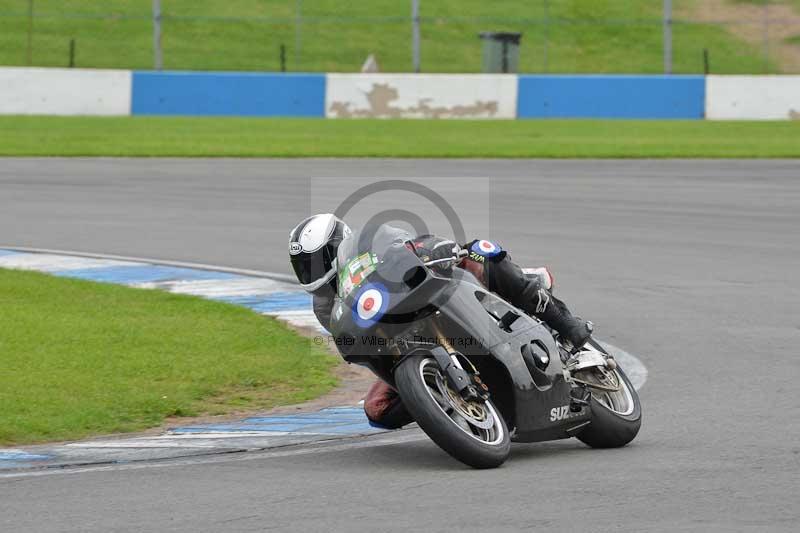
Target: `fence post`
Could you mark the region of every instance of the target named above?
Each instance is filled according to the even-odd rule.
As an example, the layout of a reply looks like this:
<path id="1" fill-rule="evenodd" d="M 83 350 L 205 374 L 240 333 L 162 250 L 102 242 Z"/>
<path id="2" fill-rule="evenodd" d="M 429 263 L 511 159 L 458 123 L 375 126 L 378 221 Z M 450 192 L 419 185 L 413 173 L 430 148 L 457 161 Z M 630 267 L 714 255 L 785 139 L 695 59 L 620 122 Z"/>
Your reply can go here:
<path id="1" fill-rule="evenodd" d="M 664 74 L 671 74 L 673 65 L 672 51 L 672 0 L 663 0 L 663 66 Z"/>
<path id="2" fill-rule="evenodd" d="M 411 0 L 412 30 L 412 63 L 414 72 L 419 73 L 421 68 L 420 51 L 420 11 L 419 0 Z"/>
<path id="3" fill-rule="evenodd" d="M 160 71 L 163 67 L 162 45 L 161 32 L 161 0 L 153 0 L 153 39 L 154 61 L 154 69 Z"/>
<path id="4" fill-rule="evenodd" d="M 294 71 L 300 71 L 302 35 L 302 0 L 296 0 L 295 23 L 295 39 L 294 62 Z"/>
<path id="5" fill-rule="evenodd" d="M 30 66 L 32 65 L 32 45 L 33 23 L 34 4 L 34 0 L 28 0 L 28 15 L 27 38 L 27 52 L 26 50 L 27 65 Z"/>
<path id="6" fill-rule="evenodd" d="M 764 73 L 769 74 L 769 27 L 770 23 L 769 16 L 769 7 L 768 9 L 769 2 L 764 2 L 763 7 L 762 16 L 763 20 L 762 27 L 763 65 Z"/>
<path id="7" fill-rule="evenodd" d="M 549 0 L 544 0 L 544 27 L 543 36 L 544 40 L 543 47 L 543 72 L 548 73 L 548 57 L 549 35 L 549 26 L 550 22 L 549 17 Z"/>

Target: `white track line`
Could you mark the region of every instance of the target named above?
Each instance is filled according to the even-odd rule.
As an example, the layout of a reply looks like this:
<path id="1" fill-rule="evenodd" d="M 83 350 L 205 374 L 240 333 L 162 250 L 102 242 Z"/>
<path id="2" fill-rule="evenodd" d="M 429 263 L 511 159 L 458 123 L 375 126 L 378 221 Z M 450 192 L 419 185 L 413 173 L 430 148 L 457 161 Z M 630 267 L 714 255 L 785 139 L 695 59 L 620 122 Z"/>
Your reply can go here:
<path id="1" fill-rule="evenodd" d="M 0 245 L 0 249 L 41 254 L 51 254 L 108 260 L 127 261 L 150 264 L 228 273 L 284 281 L 296 285 L 296 279 L 293 275 L 230 267 L 225 267 L 200 263 L 187 262 L 106 254 L 59 250 L 41 248 Z"/>
<path id="2" fill-rule="evenodd" d="M 93 269 L 122 266 L 136 266 L 140 263 L 133 262 L 79 257 L 45 253 L 25 254 L 0 256 L 0 267 L 27 270 L 33 270 L 41 272 L 55 272 L 59 271 Z"/>
<path id="3" fill-rule="evenodd" d="M 304 455 L 336 452 L 354 449 L 385 446 L 427 440 L 428 436 L 418 430 L 398 430 L 389 433 L 357 438 L 346 438 L 308 444 L 298 444 L 287 446 L 285 450 L 280 448 L 269 450 L 228 453 L 210 454 L 192 457 L 188 459 L 166 459 L 155 461 L 149 461 L 145 460 L 140 463 L 118 464 L 97 466 L 53 468 L 49 469 L 0 473 L 0 479 L 76 474 L 94 472 L 144 469 L 149 468 L 163 468 L 194 465 L 204 463 L 221 463 L 247 461 Z M 345 441 L 340 444 L 327 444 L 340 440 Z"/>
<path id="4" fill-rule="evenodd" d="M 191 280 L 160 282 L 148 282 L 131 285 L 137 288 L 160 289 L 179 294 L 185 294 L 209 298 L 254 296 L 298 289 L 286 282 L 263 278 L 248 278 L 246 279 L 216 280 Z"/>

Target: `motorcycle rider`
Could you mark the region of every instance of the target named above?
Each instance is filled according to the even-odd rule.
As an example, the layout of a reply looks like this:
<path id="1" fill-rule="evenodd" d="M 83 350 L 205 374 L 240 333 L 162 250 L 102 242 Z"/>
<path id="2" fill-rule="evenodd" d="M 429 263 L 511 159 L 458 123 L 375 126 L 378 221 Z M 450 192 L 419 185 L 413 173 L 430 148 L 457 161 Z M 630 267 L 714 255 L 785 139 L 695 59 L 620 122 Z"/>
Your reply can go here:
<path id="1" fill-rule="evenodd" d="M 573 316 L 564 303 L 552 294 L 552 277 L 547 269 L 540 269 L 541 276 L 528 276 L 499 245 L 487 240 L 474 240 L 461 246 L 452 240 L 433 235 L 423 235 L 409 239 L 406 243 L 424 262 L 458 256 L 461 249 L 466 250 L 463 259 L 455 259 L 456 266 L 470 272 L 489 290 L 536 317 L 558 332 L 562 341 L 574 348 L 579 348 L 590 338 L 593 327 L 591 323 Z M 336 259 L 338 246 L 344 238 L 351 234 L 351 230 L 343 221 L 332 214 L 317 214 L 304 220 L 291 231 L 289 242 L 290 262 L 302 288 L 313 295 L 313 310 L 321 325 L 328 329 L 337 286 L 337 270 Z M 413 421 L 403 406 L 398 394 L 390 385 L 379 379 L 366 394 L 364 408 L 370 423 L 389 428 L 398 428 Z M 446 263 L 440 268 L 449 269 L 454 263 Z"/>

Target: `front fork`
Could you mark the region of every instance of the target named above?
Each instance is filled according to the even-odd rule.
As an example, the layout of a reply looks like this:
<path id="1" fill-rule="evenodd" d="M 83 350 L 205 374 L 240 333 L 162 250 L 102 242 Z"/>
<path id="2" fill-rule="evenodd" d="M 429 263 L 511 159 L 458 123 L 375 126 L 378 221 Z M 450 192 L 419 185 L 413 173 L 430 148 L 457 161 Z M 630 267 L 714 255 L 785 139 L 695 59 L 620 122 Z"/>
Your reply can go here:
<path id="1" fill-rule="evenodd" d="M 458 358 L 458 352 L 451 353 L 442 346 L 436 346 L 429 351 L 435 359 L 442 370 L 448 383 L 459 396 L 466 401 L 485 401 L 489 399 L 488 387 L 481 380 L 477 371 L 470 373 L 465 370 Z"/>
<path id="2" fill-rule="evenodd" d="M 465 358 L 471 367 L 471 372 L 467 372 L 462 365 L 458 356 L 462 355 L 449 343 L 446 336 L 442 335 L 438 324 L 434 323 L 434 331 L 442 344 L 436 346 L 431 350 L 431 354 L 436 360 L 443 372 L 449 385 L 458 393 L 461 398 L 467 401 L 485 401 L 489 399 L 488 387 L 481 381 L 478 370 Z"/>

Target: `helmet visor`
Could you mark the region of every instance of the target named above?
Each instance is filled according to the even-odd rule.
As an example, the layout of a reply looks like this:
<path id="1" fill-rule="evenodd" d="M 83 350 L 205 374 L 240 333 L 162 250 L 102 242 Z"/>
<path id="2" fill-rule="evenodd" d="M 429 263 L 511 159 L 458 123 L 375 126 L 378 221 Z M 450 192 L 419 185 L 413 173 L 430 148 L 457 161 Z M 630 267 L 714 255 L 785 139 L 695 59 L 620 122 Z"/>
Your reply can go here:
<path id="1" fill-rule="evenodd" d="M 313 284 L 319 280 L 326 278 L 333 267 L 333 257 L 329 246 L 326 246 L 319 250 L 313 253 L 303 253 L 296 255 L 291 258 L 291 263 L 295 274 L 299 282 L 304 286 Z"/>
<path id="2" fill-rule="evenodd" d="M 314 270 L 312 266 L 313 260 L 313 256 L 306 254 L 300 254 L 299 256 L 292 258 L 291 262 L 296 276 L 299 282 L 304 285 L 308 284 L 314 281 L 312 270 Z"/>

